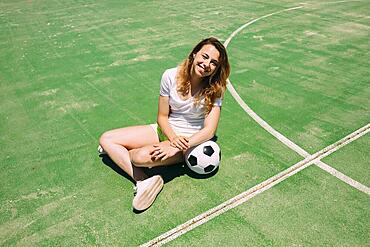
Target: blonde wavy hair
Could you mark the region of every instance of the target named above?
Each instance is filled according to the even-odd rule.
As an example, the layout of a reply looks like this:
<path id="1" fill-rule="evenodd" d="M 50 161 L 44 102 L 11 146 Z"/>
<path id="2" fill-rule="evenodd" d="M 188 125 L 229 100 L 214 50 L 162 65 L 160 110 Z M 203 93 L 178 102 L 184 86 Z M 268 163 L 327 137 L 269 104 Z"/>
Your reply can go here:
<path id="1" fill-rule="evenodd" d="M 198 105 L 201 99 L 204 98 L 206 110 L 206 115 L 210 112 L 217 98 L 223 98 L 224 93 L 226 89 L 227 79 L 230 74 L 230 67 L 226 50 L 222 43 L 216 38 L 210 37 L 199 42 L 193 49 L 185 60 L 180 64 L 178 72 L 176 77 L 177 83 L 177 90 L 184 98 L 189 94 L 190 86 L 191 72 L 194 59 L 194 54 L 196 54 L 201 50 L 204 45 L 212 45 L 218 50 L 219 54 L 219 61 L 216 69 L 212 75 L 206 77 L 202 79 L 203 87 L 199 93 L 195 96 L 194 100 L 194 104 Z"/>

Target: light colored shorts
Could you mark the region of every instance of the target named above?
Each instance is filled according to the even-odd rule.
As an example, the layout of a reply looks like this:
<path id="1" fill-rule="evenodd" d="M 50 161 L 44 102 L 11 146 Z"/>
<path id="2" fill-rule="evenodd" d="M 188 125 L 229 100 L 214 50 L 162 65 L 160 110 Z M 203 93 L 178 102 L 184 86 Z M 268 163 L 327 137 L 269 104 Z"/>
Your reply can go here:
<path id="1" fill-rule="evenodd" d="M 158 136 L 160 142 L 167 140 L 168 140 L 167 136 L 163 133 L 161 129 L 157 123 L 153 124 L 150 124 L 150 125 L 154 131 Z M 215 135 L 209 140 L 216 142 L 217 140 L 218 139 L 216 135 Z"/>

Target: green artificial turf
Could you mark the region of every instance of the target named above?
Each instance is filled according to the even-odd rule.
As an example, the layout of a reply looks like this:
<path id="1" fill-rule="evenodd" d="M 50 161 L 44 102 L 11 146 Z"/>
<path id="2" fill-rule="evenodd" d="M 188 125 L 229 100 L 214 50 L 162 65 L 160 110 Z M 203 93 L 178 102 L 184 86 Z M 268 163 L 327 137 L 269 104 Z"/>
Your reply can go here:
<path id="1" fill-rule="evenodd" d="M 267 191 L 261 194 L 240 206 L 231 210 L 173 241 L 167 246 L 294 246 L 366 246 L 370 239 L 368 234 L 370 227 L 368 220 L 370 213 L 370 203 L 369 196 L 348 186 L 334 177 L 314 166 L 311 166 Z"/>
<path id="2" fill-rule="evenodd" d="M 218 133 L 223 158 L 218 173 L 205 180 L 186 175 L 181 167 L 168 168 L 165 187 L 151 208 L 140 215 L 132 212 L 133 184 L 108 160 L 97 155 L 98 138 L 104 131 L 114 128 L 155 122 L 160 79 L 164 70 L 180 63 L 196 43 L 205 37 L 216 36 L 222 41 L 243 24 L 258 17 L 297 5 L 294 1 L 269 2 L 223 1 L 204 2 L 184 1 L 28 1 L 0 1 L 0 144 L 2 151 L 0 158 L 0 246 L 138 246 L 267 179 L 301 160 L 300 156 L 265 131 L 244 112 L 227 91 L 224 99 Z M 368 5 L 365 0 L 320 6 L 313 2 L 303 8 L 269 17 L 253 24 L 235 36 L 228 48 L 232 69 L 231 80 L 246 103 L 276 129 L 309 152 L 318 151 L 369 122 L 368 42 L 369 38 Z M 355 229 L 343 243 L 362 245 L 366 240 L 369 197 L 316 168 L 311 168 L 290 178 L 283 184 L 258 196 L 248 203 L 175 240 L 171 246 L 195 245 L 212 238 L 208 245 L 220 243 L 262 245 L 337 245 L 349 228 Z M 368 135 L 324 159 L 332 166 L 367 185 Z M 284 205 L 269 211 L 270 201 L 277 202 L 281 199 L 285 204 L 301 208 L 300 219 L 313 216 L 308 237 L 302 233 L 307 224 L 301 220 L 282 217 Z M 319 194 L 328 185 L 329 205 L 322 202 Z M 318 205 L 325 208 L 320 210 L 304 205 Z M 275 231 L 272 219 L 278 219 L 276 227 L 283 226 Z M 354 159 L 359 166 L 346 167 Z M 338 203 L 332 202 L 338 197 L 346 199 Z M 296 228 L 303 231 L 299 234 L 293 234 Z"/>

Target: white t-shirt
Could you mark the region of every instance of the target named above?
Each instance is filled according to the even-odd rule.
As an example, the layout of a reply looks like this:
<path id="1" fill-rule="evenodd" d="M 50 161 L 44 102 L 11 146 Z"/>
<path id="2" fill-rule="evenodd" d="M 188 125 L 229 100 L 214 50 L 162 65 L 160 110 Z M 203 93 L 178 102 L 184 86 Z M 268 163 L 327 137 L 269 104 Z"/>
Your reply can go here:
<path id="1" fill-rule="evenodd" d="M 161 81 L 160 90 L 160 95 L 169 97 L 169 104 L 170 108 L 169 123 L 173 130 L 176 134 L 186 136 L 188 137 L 194 134 L 200 130 L 204 127 L 205 111 L 204 98 L 200 100 L 200 104 L 194 106 L 194 98 L 192 97 L 186 100 L 182 100 L 179 96 L 177 92 L 177 86 L 176 77 L 178 68 L 172 68 L 166 70 L 163 74 Z M 222 98 L 217 98 L 214 104 L 216 106 L 221 106 L 222 102 Z"/>

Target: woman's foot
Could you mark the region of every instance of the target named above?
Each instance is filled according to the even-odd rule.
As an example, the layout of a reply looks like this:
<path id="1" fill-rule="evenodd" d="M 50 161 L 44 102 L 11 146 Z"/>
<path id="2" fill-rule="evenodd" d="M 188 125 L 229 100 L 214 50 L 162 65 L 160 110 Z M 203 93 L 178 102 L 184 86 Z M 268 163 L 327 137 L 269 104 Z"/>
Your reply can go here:
<path id="1" fill-rule="evenodd" d="M 136 194 L 133 200 L 132 204 L 134 209 L 138 211 L 143 211 L 150 207 L 162 189 L 164 184 L 164 182 L 163 178 L 159 175 L 154 176 L 146 179 L 142 181 L 137 181 L 136 188 Z"/>

